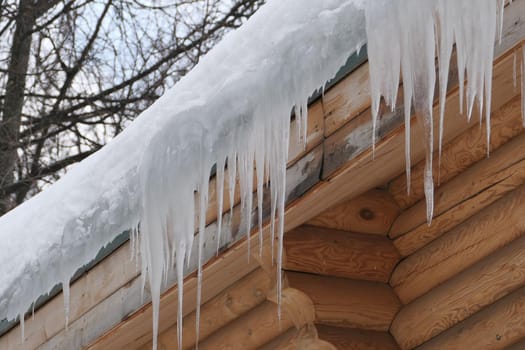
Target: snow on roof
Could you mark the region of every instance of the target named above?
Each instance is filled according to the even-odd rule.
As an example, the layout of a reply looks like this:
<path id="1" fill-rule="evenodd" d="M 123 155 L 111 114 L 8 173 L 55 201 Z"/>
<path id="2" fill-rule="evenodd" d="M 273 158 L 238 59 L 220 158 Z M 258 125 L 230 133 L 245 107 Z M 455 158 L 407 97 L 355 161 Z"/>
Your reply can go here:
<path id="1" fill-rule="evenodd" d="M 432 160 L 433 128 L 432 109 L 436 76 L 434 58 L 438 56 L 440 92 L 443 110 L 452 47 L 456 45 L 460 88 L 465 85 L 465 72 L 469 78 L 465 98 L 469 117 L 477 99 L 481 110 L 485 107 L 489 134 L 490 98 L 492 73 L 493 45 L 504 4 L 504 0 L 478 0 L 474 7 L 471 0 L 308 0 L 270 0 L 240 29 L 227 35 L 191 72 L 147 110 L 126 130 L 101 150 L 78 165 L 52 187 L 0 218 L 0 314 L 12 319 L 23 313 L 36 297 L 48 291 L 58 282 L 63 281 L 66 309 L 69 280 L 77 268 L 90 261 L 101 247 L 107 244 L 121 231 L 140 226 L 139 235 L 143 277 L 147 277 L 152 294 L 154 347 L 156 342 L 161 281 L 167 270 L 175 265 L 178 283 L 182 283 L 184 262 L 189 259 L 195 231 L 194 218 L 199 215 L 198 232 L 204 232 L 207 199 L 210 169 L 217 163 L 218 192 L 219 204 L 223 191 L 224 168 L 228 163 L 230 191 L 234 191 L 235 173 L 240 176 L 241 204 L 247 217 L 252 212 L 254 174 L 260 189 L 267 174 L 271 183 L 271 218 L 278 217 L 279 257 L 282 250 L 286 161 L 289 136 L 290 110 L 293 106 L 305 138 L 307 97 L 336 74 L 349 56 L 365 42 L 365 26 L 367 31 L 373 116 L 375 125 L 381 96 L 390 104 L 396 103 L 400 73 L 403 77 L 405 119 L 411 118 L 411 105 L 422 119 L 426 131 L 427 157 L 425 184 L 429 222 L 432 216 L 433 198 Z M 201 282 L 203 234 L 198 235 L 199 286 Z M 182 311 L 179 307 L 178 324 L 181 342 Z M 257 203 L 262 203 L 262 191 L 257 191 Z M 184 295 L 179 287 L 179 304 Z M 410 142 L 407 137 L 407 160 Z M 245 220 L 247 234 L 250 221 Z"/>
<path id="2" fill-rule="evenodd" d="M 260 182 L 266 168 L 272 183 L 272 212 L 284 215 L 284 180 L 289 133 L 290 109 L 297 105 L 296 113 L 306 126 L 306 102 L 309 95 L 333 76 L 346 60 L 365 40 L 364 11 L 357 0 L 268 1 L 241 29 L 227 35 L 191 72 L 135 120 L 128 128 L 101 150 L 74 167 L 54 185 L 0 218 L 0 315 L 12 319 L 23 314 L 38 296 L 47 293 L 56 283 L 63 282 L 66 301 L 70 277 L 79 267 L 93 259 L 100 248 L 112 241 L 119 232 L 139 226 L 143 274 L 147 276 L 152 291 L 155 335 L 162 275 L 175 261 L 182 283 L 182 266 L 193 243 L 195 214 L 206 211 L 207 199 L 204 195 L 194 204 L 195 191 L 206 194 L 211 166 L 218 164 L 217 174 L 221 177 L 227 158 L 230 167 L 237 166 L 245 211 L 251 211 L 253 163 L 257 163 L 257 175 Z M 204 225 L 204 215 L 200 216 L 200 231 Z"/>

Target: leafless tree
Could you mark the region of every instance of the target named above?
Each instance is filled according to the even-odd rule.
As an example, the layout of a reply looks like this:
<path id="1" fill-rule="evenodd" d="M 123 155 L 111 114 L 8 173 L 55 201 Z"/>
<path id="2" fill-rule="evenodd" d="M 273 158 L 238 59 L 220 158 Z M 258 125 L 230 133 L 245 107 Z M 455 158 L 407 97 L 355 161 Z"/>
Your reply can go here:
<path id="1" fill-rule="evenodd" d="M 237 27 L 253 13 L 265 0 L 0 0 L 0 215 L 38 191 L 47 183 L 55 181 L 68 166 L 87 157 L 122 130 L 127 124 L 189 70 L 227 30 Z"/>

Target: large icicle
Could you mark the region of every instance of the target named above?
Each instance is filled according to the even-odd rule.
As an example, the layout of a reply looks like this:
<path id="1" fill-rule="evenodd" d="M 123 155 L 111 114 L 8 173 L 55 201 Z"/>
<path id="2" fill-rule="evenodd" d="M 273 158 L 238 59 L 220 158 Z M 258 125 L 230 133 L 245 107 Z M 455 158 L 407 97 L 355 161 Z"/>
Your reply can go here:
<path id="1" fill-rule="evenodd" d="M 456 48 L 460 98 L 460 105 L 463 106 L 464 85 L 466 80 L 466 98 L 468 119 L 472 114 L 475 102 L 477 102 L 480 118 L 484 109 L 487 132 L 487 152 L 490 145 L 490 121 L 492 69 L 494 42 L 497 32 L 500 36 L 503 7 L 500 0 L 479 0 L 474 7 L 471 0 L 380 0 L 367 2 L 366 14 L 372 107 L 372 115 L 375 134 L 381 95 L 387 104 L 394 108 L 400 79 L 399 68 L 401 67 L 404 97 L 406 135 L 407 189 L 410 190 L 410 119 L 413 107 L 415 114 L 419 117 L 424 130 L 426 161 L 424 186 L 427 205 L 427 219 L 430 224 L 433 213 L 433 189 L 434 185 L 432 160 L 434 144 L 434 131 L 433 108 L 435 73 L 435 56 L 439 63 L 439 87 L 440 106 L 438 147 L 439 157 L 442 149 L 445 103 L 451 54 L 454 44 Z"/>

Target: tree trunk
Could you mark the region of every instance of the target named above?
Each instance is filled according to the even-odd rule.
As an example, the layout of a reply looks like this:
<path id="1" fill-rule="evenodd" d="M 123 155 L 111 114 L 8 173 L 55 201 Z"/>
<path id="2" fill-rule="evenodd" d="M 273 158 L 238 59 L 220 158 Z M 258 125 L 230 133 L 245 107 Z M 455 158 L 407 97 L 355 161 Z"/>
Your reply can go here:
<path id="1" fill-rule="evenodd" d="M 17 148 L 21 117 L 24 100 L 24 93 L 30 53 L 31 47 L 31 34 L 36 18 L 32 10 L 30 0 L 20 0 L 19 11 L 16 21 L 15 31 L 11 48 L 11 55 L 8 68 L 8 75 L 5 98 L 2 113 L 2 119 L 0 123 L 0 188 L 14 182 L 14 171 L 17 159 Z M 0 216 L 12 207 L 12 201 L 10 197 L 4 193 L 0 193 Z"/>

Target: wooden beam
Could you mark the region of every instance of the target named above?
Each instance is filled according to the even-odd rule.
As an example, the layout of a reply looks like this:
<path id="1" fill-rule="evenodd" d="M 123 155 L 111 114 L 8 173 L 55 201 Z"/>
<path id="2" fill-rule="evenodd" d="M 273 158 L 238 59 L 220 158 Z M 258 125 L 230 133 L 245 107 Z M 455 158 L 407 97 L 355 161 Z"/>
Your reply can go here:
<path id="1" fill-rule="evenodd" d="M 525 313 L 525 288 L 522 288 L 475 314 L 469 318 L 446 331 L 419 347 L 418 350 L 440 350 L 489 349 L 494 350 L 503 349 L 514 344 L 522 339 L 525 335 L 525 319 L 523 316 Z"/>
<path id="2" fill-rule="evenodd" d="M 390 329 L 393 335 L 402 349 L 412 349 L 460 322 L 492 303 L 516 290 L 525 284 L 525 237 L 522 237 L 486 258 L 402 308 L 395 318 Z"/>
<path id="3" fill-rule="evenodd" d="M 350 75 L 337 84 L 337 88 L 333 88 L 327 91 L 324 96 L 323 103 L 325 111 L 325 131 L 324 136 L 328 137 L 349 121 L 355 118 L 370 107 L 371 103 L 369 88 L 369 71 L 368 62 L 362 65 L 358 68 Z"/>
<path id="4" fill-rule="evenodd" d="M 388 332 L 368 331 L 356 329 L 341 328 L 323 325 L 317 325 L 317 329 L 319 338 L 329 342 L 337 347 L 337 349 L 354 350 L 398 350 L 399 348 L 396 342 Z"/>
<path id="5" fill-rule="evenodd" d="M 400 213 L 400 208 L 387 191 L 378 189 L 373 189 L 359 196 L 334 207 L 332 207 L 307 222 L 308 225 L 324 227 L 353 232 L 386 235 L 395 219 Z"/>
<path id="6" fill-rule="evenodd" d="M 434 178 L 436 188 L 442 186 L 477 162 L 487 157 L 486 134 L 484 125 L 480 128 L 478 123 L 473 125 L 467 131 L 442 147 L 443 148 L 440 167 L 438 153 L 434 152 L 434 172 L 439 175 Z M 512 101 L 493 113 L 491 117 L 491 158 L 497 149 L 516 136 L 523 133 L 521 113 L 521 99 L 518 94 Z M 405 174 L 400 175 L 389 184 L 389 191 L 401 208 L 405 209 L 422 200 L 424 196 L 423 182 L 424 160 L 415 165 L 411 171 L 412 179 L 410 195 L 407 195 L 406 180 Z"/>
<path id="7" fill-rule="evenodd" d="M 280 322 L 277 317 L 277 304 L 267 301 L 248 313 L 236 319 L 232 322 L 207 338 L 199 344 L 199 349 L 203 350 L 244 349 L 253 349 L 263 345 L 272 339 L 284 332 L 293 327 L 293 323 L 287 314 L 283 313 Z"/>
<path id="8" fill-rule="evenodd" d="M 408 256 L 432 241 L 455 227 L 504 196 L 525 182 L 525 152 L 523 148 L 525 144 L 525 135 L 522 135 L 504 146 L 490 157 L 478 163 L 439 189 L 436 194 L 436 207 L 437 215 L 429 226 L 420 215 L 426 215 L 420 210 L 426 210 L 425 204 L 421 202 L 406 211 L 399 218 L 397 228 L 414 224 L 421 218 L 424 222 L 420 224 L 394 240 L 394 244 L 403 256 Z M 393 232 L 392 235 L 397 235 L 401 231 Z"/>
<path id="9" fill-rule="evenodd" d="M 307 325 L 298 330 L 292 329 L 271 341 L 258 350 L 295 350 L 299 349 L 304 350 L 336 350 L 337 348 L 329 342 L 326 341 L 319 338 L 316 328 L 312 323 L 311 325 Z"/>
<path id="10" fill-rule="evenodd" d="M 525 169 L 518 164 L 525 159 L 525 135 L 521 135 L 512 140 L 486 158 L 475 164 L 436 190 L 434 196 L 434 216 L 436 220 L 444 213 L 451 210 L 464 201 L 473 197 L 512 176 L 521 170 L 525 173 Z M 390 238 L 399 237 L 417 228 L 428 227 L 426 220 L 426 202 L 424 199 L 405 211 L 395 220 L 389 233 Z M 521 119 L 521 103 L 520 99 L 515 99 L 510 103 L 513 119 Z M 484 206 L 480 204 L 469 210 L 454 214 L 459 220 L 467 218 Z M 498 193 L 491 191 L 491 195 L 485 201 L 498 197 Z M 513 190 L 513 186 L 506 186 L 500 191 Z M 456 139 L 463 140 L 463 136 L 461 135 Z M 520 122 L 519 128 L 524 129 Z M 448 225 L 444 230 L 451 229 Z M 519 186 L 519 180 L 514 187 Z M 433 227 L 441 228 L 438 224 Z M 480 202 L 479 197 L 475 202 Z"/>
<path id="11" fill-rule="evenodd" d="M 130 248 L 127 244 L 117 249 L 114 253 L 107 257 L 104 263 L 98 264 L 75 282 L 70 289 L 70 302 L 69 321 L 70 325 L 77 320 L 95 305 L 100 303 L 132 279 L 139 275 L 135 262 L 131 260 Z M 25 335 L 23 343 L 19 326 L 0 338 L 0 349 L 34 349 L 62 331 L 65 325 L 65 317 L 63 296 L 61 292 L 59 295 L 51 300 L 35 312 L 34 318 L 29 316 L 25 322 Z"/>
<path id="12" fill-rule="evenodd" d="M 295 325 L 296 328 L 301 328 L 308 324 L 312 324 L 315 316 L 314 306 L 310 298 L 300 291 L 292 288 L 285 288 L 282 293 L 282 311 L 281 318 L 279 321 L 277 310 L 277 304 L 269 301 L 265 302 L 251 311 L 236 319 L 221 329 L 211 335 L 199 344 L 200 349 L 251 349 L 256 348 L 265 344 L 272 339 L 278 336 Z"/>
<path id="13" fill-rule="evenodd" d="M 200 338 L 203 339 L 235 319 L 248 312 L 265 301 L 275 286 L 275 274 L 269 275 L 261 267 L 233 284 L 206 303 L 201 307 L 200 326 Z M 196 313 L 194 312 L 185 317 L 183 323 L 183 349 L 190 348 L 196 343 L 195 324 L 196 326 Z M 177 323 L 159 335 L 158 342 L 160 348 L 171 349 L 178 349 L 177 336 Z M 146 350 L 151 348 L 151 344 L 145 344 L 142 349 Z"/>
<path id="14" fill-rule="evenodd" d="M 399 253 L 388 238 L 374 235 L 357 234 L 348 232 L 312 226 L 301 226 L 286 233 L 284 243 L 286 254 L 286 260 L 285 269 L 293 271 L 314 273 L 324 275 L 383 282 L 388 282 L 393 269 L 399 260 Z"/>
<path id="15" fill-rule="evenodd" d="M 370 330 L 387 331 L 400 306 L 399 301 L 389 286 L 382 283 L 352 280 L 333 277 L 327 277 L 303 273 L 287 272 L 287 277 L 290 286 L 306 293 L 314 301 L 316 316 L 316 323 L 353 328 L 358 328 Z"/>
<path id="16" fill-rule="evenodd" d="M 394 270 L 390 283 L 403 303 L 408 303 L 424 294 L 485 257 L 525 234 L 525 218 L 522 214 L 525 210 L 525 184 L 514 191 L 478 213 L 462 224 L 405 259 Z"/>

